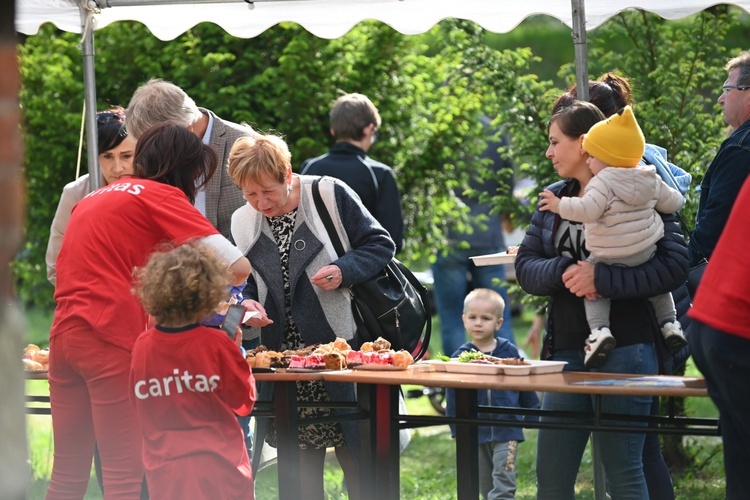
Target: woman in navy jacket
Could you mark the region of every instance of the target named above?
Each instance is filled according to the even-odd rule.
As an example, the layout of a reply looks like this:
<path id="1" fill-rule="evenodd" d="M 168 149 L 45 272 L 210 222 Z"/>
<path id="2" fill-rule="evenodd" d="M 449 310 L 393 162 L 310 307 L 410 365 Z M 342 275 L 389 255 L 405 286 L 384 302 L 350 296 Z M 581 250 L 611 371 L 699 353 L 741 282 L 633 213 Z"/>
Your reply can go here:
<path id="1" fill-rule="evenodd" d="M 531 224 L 519 250 L 515 265 L 518 282 L 527 293 L 549 297 L 546 337 L 542 358 L 568 362 L 566 370 L 584 371 L 584 351 L 580 349 L 590 332 L 586 320 L 583 298 L 589 292 L 612 298 L 610 318 L 613 332 L 619 342 L 603 366 L 593 371 L 621 373 L 656 374 L 658 370 L 654 341 L 659 329 L 647 298 L 676 289 L 686 279 L 688 266 L 686 247 L 678 226 L 670 216 L 664 216 L 665 236 L 658 242 L 655 256 L 643 265 L 631 268 L 588 263 L 582 224 L 566 221 L 555 214 L 536 210 L 532 217 Z M 586 162 L 587 156 L 581 147 L 582 137 L 592 125 L 603 118 L 601 112 L 590 103 L 577 103 L 554 114 L 549 127 L 550 146 L 546 152 L 562 179 L 548 188 L 558 196 L 580 196 L 592 175 Z M 589 436 L 589 431 L 540 429 L 537 460 L 538 498 L 573 499 L 576 477 Z M 599 450 L 612 496 L 618 498 L 648 498 L 641 456 L 645 434 L 597 433 Z M 650 412 L 651 396 L 615 396 L 602 398 L 602 412 L 646 416 Z M 592 413 L 593 408 L 592 396 L 549 392 L 543 397 L 542 409 Z"/>

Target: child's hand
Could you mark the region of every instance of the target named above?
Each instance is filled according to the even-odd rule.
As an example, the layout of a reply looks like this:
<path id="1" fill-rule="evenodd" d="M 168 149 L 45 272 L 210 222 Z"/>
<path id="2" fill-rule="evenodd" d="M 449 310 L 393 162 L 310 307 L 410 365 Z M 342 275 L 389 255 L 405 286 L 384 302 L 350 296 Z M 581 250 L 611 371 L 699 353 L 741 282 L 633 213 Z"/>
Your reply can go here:
<path id="1" fill-rule="evenodd" d="M 541 211 L 551 211 L 555 213 L 558 213 L 560 198 L 556 196 L 549 190 L 545 189 L 543 192 L 539 193 L 540 200 L 538 206 Z"/>

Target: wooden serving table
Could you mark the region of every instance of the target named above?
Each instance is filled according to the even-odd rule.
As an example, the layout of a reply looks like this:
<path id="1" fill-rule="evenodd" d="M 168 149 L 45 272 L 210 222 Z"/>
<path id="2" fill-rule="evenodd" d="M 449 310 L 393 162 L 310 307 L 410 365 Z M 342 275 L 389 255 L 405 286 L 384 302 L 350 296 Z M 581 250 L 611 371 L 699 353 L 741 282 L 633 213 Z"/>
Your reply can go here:
<path id="1" fill-rule="evenodd" d="M 519 427 L 519 421 L 502 421 L 478 418 L 479 412 L 539 416 L 574 417 L 582 421 L 575 423 L 551 422 L 521 423 L 524 428 L 575 428 L 602 431 L 634 432 L 627 424 L 635 421 L 656 423 L 658 427 L 639 427 L 637 432 L 651 432 L 708 435 L 716 435 L 718 422 L 714 419 L 699 419 L 675 416 L 672 411 L 667 417 L 640 417 L 625 415 L 618 416 L 603 414 L 601 410 L 601 397 L 605 395 L 641 395 L 675 397 L 707 397 L 707 390 L 701 386 L 702 379 L 678 377 L 656 377 L 603 373 L 569 372 L 539 375 L 481 375 L 440 372 L 415 365 L 404 371 L 380 371 L 350 370 L 323 373 L 324 380 L 358 383 L 358 405 L 370 414 L 370 418 L 360 421 L 361 443 L 362 499 L 399 498 L 399 429 L 452 423 L 456 425 L 457 488 L 459 499 L 476 499 L 478 495 L 478 425 L 503 425 Z M 480 406 L 476 404 L 476 390 L 501 390 L 559 392 L 589 394 L 595 398 L 594 414 L 575 414 L 542 410 Z M 398 403 L 399 386 L 403 384 L 454 388 L 456 396 L 456 417 L 413 415 L 399 414 Z"/>
<path id="2" fill-rule="evenodd" d="M 257 401 L 252 416 L 274 416 L 278 435 L 278 478 L 280 498 L 304 498 L 299 476 L 300 464 L 298 427 L 315 422 L 299 421 L 296 387 L 298 381 L 322 380 L 357 384 L 359 414 L 345 416 L 360 422 L 361 497 L 365 499 L 400 498 L 399 429 L 451 424 L 456 426 L 457 485 L 459 499 L 476 499 L 478 495 L 477 455 L 478 425 L 502 425 L 518 427 L 519 421 L 502 421 L 478 418 L 479 413 L 572 417 L 583 420 L 579 423 L 545 422 L 522 422 L 524 428 L 566 428 L 634 432 L 626 423 L 635 421 L 656 423 L 658 427 L 639 427 L 638 432 L 650 432 L 703 435 L 717 435 L 718 422 L 714 419 L 699 419 L 675 416 L 673 412 L 666 416 L 637 417 L 626 415 L 614 416 L 601 413 L 601 395 L 644 395 L 666 397 L 704 397 L 708 395 L 701 379 L 678 377 L 655 377 L 602 373 L 567 372 L 541 375 L 482 375 L 440 372 L 428 365 L 416 364 L 406 370 L 394 371 L 348 370 L 324 372 L 297 372 L 253 373 L 257 382 L 273 382 L 274 401 Z M 595 398 L 594 414 L 552 412 L 541 410 L 480 406 L 476 404 L 476 391 L 499 390 L 557 392 L 589 394 Z M 399 390 L 401 385 L 414 385 L 454 388 L 456 396 L 456 416 L 404 415 L 399 412 Z M 49 396 L 27 396 L 27 401 L 49 403 Z M 27 413 L 50 413 L 49 408 L 35 408 L 27 406 Z M 46 378 L 47 374 L 27 373 L 27 378 Z M 353 407 L 347 403 L 330 403 L 331 407 Z"/>

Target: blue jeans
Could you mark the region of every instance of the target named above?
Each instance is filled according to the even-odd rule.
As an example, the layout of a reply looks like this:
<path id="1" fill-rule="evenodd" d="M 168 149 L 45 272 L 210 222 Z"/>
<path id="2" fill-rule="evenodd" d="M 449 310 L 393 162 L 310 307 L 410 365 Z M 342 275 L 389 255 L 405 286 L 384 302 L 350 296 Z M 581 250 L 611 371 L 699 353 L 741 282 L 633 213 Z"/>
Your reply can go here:
<path id="1" fill-rule="evenodd" d="M 518 442 L 514 441 L 501 442 L 493 441 L 479 444 L 479 485 L 481 498 L 488 500 L 514 500 L 517 488 L 515 468 Z"/>
<path id="2" fill-rule="evenodd" d="M 515 345 L 515 340 L 511 322 L 511 311 L 506 288 L 492 283 L 495 278 L 505 280 L 505 271 L 503 265 L 489 266 L 475 266 L 469 257 L 502 251 L 496 248 L 479 248 L 468 250 L 457 250 L 445 255 L 438 255 L 437 259 L 431 267 L 434 279 L 434 295 L 441 324 L 441 336 L 443 353 L 449 356 L 456 352 L 460 346 L 467 341 L 466 332 L 462 321 L 463 307 L 463 302 L 468 292 L 468 282 L 467 277 L 470 273 L 473 288 L 489 288 L 499 292 L 506 304 L 503 324 L 496 334 L 497 337 L 505 338 Z"/>
<path id="3" fill-rule="evenodd" d="M 574 500 L 576 478 L 590 433 L 586 430 L 568 430 L 540 429 L 538 436 L 537 471 L 538 499 Z M 603 466 L 612 498 L 640 500 L 649 496 L 643 471 L 642 455 L 645 433 L 594 432 L 598 453 Z M 638 344 L 617 348 L 611 351 L 602 367 L 592 371 L 654 375 L 658 372 L 658 364 L 653 344 Z M 601 412 L 645 416 L 650 414 L 652 396 L 603 396 Z M 556 393 L 545 393 L 542 402 L 542 409 L 593 413 L 594 396 L 582 394 Z M 584 371 L 584 350 L 560 350 L 553 353 L 552 360 L 567 361 L 566 370 Z M 573 418 L 544 417 L 541 422 L 578 422 Z M 645 426 L 645 423 L 630 423 L 634 426 Z"/>
<path id="4" fill-rule="evenodd" d="M 750 499 L 750 429 L 748 418 L 750 413 L 750 340 L 719 331 L 693 318 L 689 328 L 689 343 L 697 366 L 705 378 L 709 394 L 719 411 L 720 429 L 723 443 L 724 465 L 726 477 L 726 499 Z"/>

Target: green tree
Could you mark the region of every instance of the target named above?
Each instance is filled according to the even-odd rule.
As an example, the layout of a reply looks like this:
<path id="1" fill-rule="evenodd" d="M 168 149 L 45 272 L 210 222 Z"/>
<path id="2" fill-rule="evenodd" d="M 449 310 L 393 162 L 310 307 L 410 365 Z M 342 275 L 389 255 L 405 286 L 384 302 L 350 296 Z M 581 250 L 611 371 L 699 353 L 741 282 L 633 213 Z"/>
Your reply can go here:
<path id="1" fill-rule="evenodd" d="M 515 162 L 515 179 L 530 178 L 541 188 L 558 178 L 544 154 L 547 146 L 546 125 L 553 100 L 563 90 L 550 79 L 540 79 L 532 68 L 549 65 L 549 57 L 534 54 L 530 48 L 496 49 L 486 43 L 488 33 L 466 21 L 445 20 L 423 36 L 405 36 L 378 22 L 362 22 L 338 40 L 318 39 L 294 23 L 282 23 L 251 39 L 236 39 L 211 23 L 199 24 L 171 42 L 159 41 L 137 22 L 116 23 L 96 32 L 96 73 L 98 108 L 127 104 L 135 88 L 150 77 L 162 77 L 183 87 L 197 103 L 230 120 L 250 123 L 260 130 L 281 132 L 290 144 L 294 164 L 325 152 L 332 142 L 328 129 L 328 112 L 332 101 L 342 92 L 361 92 L 371 97 L 382 114 L 381 140 L 374 145 L 370 154 L 394 167 L 403 196 L 407 235 L 406 260 L 427 260 L 443 247 L 448 227 L 466 227 L 466 212 L 456 196 L 465 191 L 469 175 L 492 175 L 476 158 L 488 140 L 478 120 L 481 113 L 493 118 L 499 132 L 510 137 L 510 145 L 502 152 Z M 696 184 L 722 135 L 720 115 L 711 101 L 723 75 L 726 51 L 722 49 L 727 28 L 737 22 L 733 11 L 718 7 L 680 23 L 668 22 L 638 11 L 628 11 L 591 33 L 590 65 L 593 76 L 615 68 L 634 79 L 639 118 L 650 141 L 665 146 L 673 160 L 694 174 Z M 51 307 L 52 289 L 45 278 L 44 255 L 51 222 L 63 185 L 75 177 L 83 91 L 78 35 L 61 33 L 48 24 L 35 36 L 26 39 L 19 51 L 23 83 L 21 98 L 29 206 L 25 247 L 13 264 L 19 293 L 26 304 Z M 469 193 L 492 201 L 495 210 L 511 214 L 517 225 L 526 226 L 537 196 L 532 191 L 524 201 L 512 197 L 508 186 L 497 193 Z M 573 81 L 573 61 L 556 61 L 559 81 Z M 694 198 L 685 213 L 692 214 Z"/>

